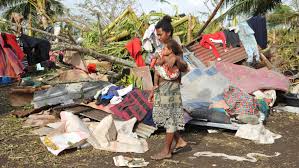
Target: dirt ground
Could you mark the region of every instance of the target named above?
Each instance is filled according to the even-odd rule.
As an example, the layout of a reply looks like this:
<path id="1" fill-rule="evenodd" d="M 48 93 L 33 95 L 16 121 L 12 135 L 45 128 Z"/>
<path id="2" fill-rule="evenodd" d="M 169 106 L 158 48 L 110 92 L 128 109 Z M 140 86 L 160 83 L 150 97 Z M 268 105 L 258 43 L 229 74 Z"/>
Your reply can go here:
<path id="1" fill-rule="evenodd" d="M 29 128 L 22 128 L 22 123 L 24 119 L 18 119 L 9 114 L 12 109 L 7 101 L 7 88 L 0 88 L 0 166 L 5 167 L 98 167 L 115 167 L 113 161 L 112 157 L 119 155 L 134 157 L 141 157 L 150 162 L 148 167 L 200 167 L 204 168 L 215 167 L 224 167 L 245 168 L 249 167 L 262 168 L 292 168 L 299 167 L 299 148 L 298 144 L 299 140 L 299 116 L 291 113 L 275 113 L 271 115 L 266 125 L 268 129 L 275 133 L 281 134 L 282 138 L 276 140 L 274 144 L 268 145 L 260 145 L 250 141 L 234 137 L 235 132 L 220 130 L 220 133 L 212 134 L 207 133 L 207 128 L 195 126 L 187 126 L 183 134 L 186 140 L 189 141 L 192 147 L 192 151 L 174 155 L 171 160 L 153 161 L 149 157 L 160 149 L 163 143 L 164 133 L 160 132 L 152 136 L 147 140 L 149 144 L 149 151 L 144 154 L 122 153 L 114 153 L 97 150 L 90 148 L 66 151 L 58 156 L 52 155 L 41 142 L 38 136 L 32 135 Z M 254 163 L 245 161 L 239 162 L 238 161 L 226 160 L 220 157 L 194 157 L 193 154 L 200 151 L 210 151 L 216 153 L 225 153 L 225 154 L 245 157 L 249 153 L 260 153 L 268 155 L 273 155 L 277 152 L 282 154 L 276 157 L 270 158 L 257 157 L 258 161 Z"/>

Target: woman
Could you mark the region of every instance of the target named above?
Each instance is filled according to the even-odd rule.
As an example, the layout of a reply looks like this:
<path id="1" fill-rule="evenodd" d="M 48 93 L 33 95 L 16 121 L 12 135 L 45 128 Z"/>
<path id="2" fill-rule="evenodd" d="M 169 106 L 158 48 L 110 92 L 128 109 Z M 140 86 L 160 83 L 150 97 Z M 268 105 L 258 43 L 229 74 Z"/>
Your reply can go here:
<path id="1" fill-rule="evenodd" d="M 154 86 L 153 91 L 153 95 L 150 96 L 150 101 L 154 101 L 153 115 L 153 119 L 157 126 L 161 126 L 166 128 L 166 133 L 165 144 L 163 148 L 160 152 L 156 154 L 151 157 L 152 159 L 159 160 L 167 158 L 171 158 L 173 152 L 177 151 L 187 146 L 187 142 L 183 140 L 178 131 L 184 129 L 184 121 L 182 105 L 180 90 L 180 82 L 181 74 L 177 79 L 173 80 L 166 80 L 159 77 L 158 86 Z M 171 24 L 171 18 L 168 16 L 164 16 L 156 25 L 156 32 L 159 40 L 162 44 L 163 47 L 165 47 L 164 52 L 176 50 L 180 50 L 175 57 L 173 57 L 165 63 L 169 68 L 178 67 L 181 72 L 187 71 L 187 64 L 182 58 L 182 51 L 180 47 L 166 47 L 168 43 L 172 38 L 173 32 L 173 28 Z M 176 142 L 175 148 L 172 151 L 171 146 L 174 141 Z M 159 53 L 162 54 L 161 50 Z"/>

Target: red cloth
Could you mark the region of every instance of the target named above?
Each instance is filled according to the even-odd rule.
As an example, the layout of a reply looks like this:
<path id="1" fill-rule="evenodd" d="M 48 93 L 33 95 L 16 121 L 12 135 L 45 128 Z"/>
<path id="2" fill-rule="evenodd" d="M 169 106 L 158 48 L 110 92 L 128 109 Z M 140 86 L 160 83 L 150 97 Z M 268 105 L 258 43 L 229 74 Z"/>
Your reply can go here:
<path id="1" fill-rule="evenodd" d="M 218 33 L 211 34 L 207 34 L 202 36 L 202 38 L 200 42 L 200 45 L 204 47 L 205 48 L 209 49 L 212 48 L 212 51 L 216 58 L 220 58 L 220 55 L 215 46 L 213 42 L 210 41 L 210 38 L 216 40 L 222 40 L 224 49 L 226 49 L 226 38 L 224 33 L 222 32 L 216 32 Z"/>
<path id="2" fill-rule="evenodd" d="M 0 77 L 5 76 L 16 78 L 22 73 L 24 68 L 21 62 L 18 58 L 16 54 L 12 51 L 10 47 L 6 47 L 3 39 L 1 35 L 0 37 Z"/>
<path id="3" fill-rule="evenodd" d="M 88 72 L 91 73 L 96 73 L 96 64 L 92 63 L 91 63 L 87 65 Z"/>
<path id="4" fill-rule="evenodd" d="M 142 44 L 140 40 L 141 39 L 134 37 L 136 38 L 134 38 L 126 44 L 126 48 L 129 52 L 132 57 L 135 61 L 137 66 L 140 67 L 145 66 L 145 64 L 141 54 L 142 48 L 141 49 Z"/>
<path id="5" fill-rule="evenodd" d="M 12 34 L 8 34 L 6 32 L 5 34 L 7 38 L 6 40 L 7 44 L 9 44 L 14 50 L 19 59 L 20 60 L 22 61 L 24 57 L 24 53 L 23 52 L 16 40 L 16 36 Z"/>
<path id="6" fill-rule="evenodd" d="M 123 101 L 116 105 L 110 108 L 110 109 L 114 115 L 123 120 L 128 120 L 134 117 L 139 121 L 142 121 L 148 112 L 152 111 L 153 107 L 153 105 L 148 101 L 149 93 L 151 92 L 146 91 L 142 91 L 138 89 L 134 89 L 134 90 L 127 94 Z"/>

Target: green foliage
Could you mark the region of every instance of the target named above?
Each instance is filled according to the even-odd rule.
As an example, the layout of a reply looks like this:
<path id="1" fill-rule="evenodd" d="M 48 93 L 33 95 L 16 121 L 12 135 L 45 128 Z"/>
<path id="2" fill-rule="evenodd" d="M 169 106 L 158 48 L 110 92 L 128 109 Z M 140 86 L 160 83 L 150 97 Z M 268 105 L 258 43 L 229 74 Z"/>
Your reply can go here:
<path id="1" fill-rule="evenodd" d="M 16 12 L 20 13 L 25 17 L 23 18 L 27 19 L 30 12 L 33 16 L 33 19 L 37 20 L 37 11 L 34 6 L 33 6 L 26 0 L 0 0 L 0 9 L 3 11 L 2 16 L 7 19 L 9 19 L 12 12 Z M 56 15 L 60 15 L 64 13 L 63 12 L 64 7 L 62 3 L 58 0 L 47 0 L 46 3 L 46 8 L 45 8 L 47 15 L 51 17 Z"/>
<path id="2" fill-rule="evenodd" d="M 298 24 L 299 13 L 293 10 L 290 6 L 284 5 L 279 5 L 274 9 L 272 13 L 269 14 L 268 18 L 268 22 L 270 27 L 274 27 L 281 24 L 287 25 L 291 25 Z"/>
<path id="3" fill-rule="evenodd" d="M 142 82 L 143 78 L 142 77 L 140 78 L 135 76 L 131 74 L 129 75 L 125 75 L 121 80 L 116 83 L 117 85 L 122 86 L 127 86 L 132 84 L 134 88 L 138 88 L 142 90 L 143 89 L 143 85 Z"/>
<path id="4" fill-rule="evenodd" d="M 299 43 L 298 38 L 299 40 L 299 30 L 297 27 L 296 29 L 292 29 L 288 30 L 286 29 L 272 30 L 269 34 L 270 37 L 273 36 L 274 31 L 275 31 L 277 42 L 276 40 L 274 44 L 272 39 L 271 44 L 275 49 L 276 47 L 275 56 L 272 61 L 276 63 L 278 65 L 275 65 L 281 69 L 281 71 L 285 71 L 291 69 L 299 69 L 299 54 L 298 56 Z"/>
<path id="5" fill-rule="evenodd" d="M 225 2 L 223 8 L 229 8 L 224 13 L 213 21 L 214 22 L 221 22 L 228 16 L 233 17 L 231 16 L 236 16 L 244 14 L 249 15 L 255 15 L 264 14 L 269 11 L 275 8 L 276 6 L 281 4 L 281 0 L 225 0 Z"/>

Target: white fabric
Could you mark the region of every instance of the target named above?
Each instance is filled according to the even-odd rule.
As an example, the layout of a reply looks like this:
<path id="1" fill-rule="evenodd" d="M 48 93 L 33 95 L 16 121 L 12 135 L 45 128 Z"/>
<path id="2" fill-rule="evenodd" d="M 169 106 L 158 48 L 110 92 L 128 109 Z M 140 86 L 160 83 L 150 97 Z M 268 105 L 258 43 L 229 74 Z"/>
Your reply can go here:
<path id="1" fill-rule="evenodd" d="M 235 136 L 246 139 L 255 141 L 256 143 L 261 144 L 273 144 L 276 138 L 277 139 L 278 139 L 282 137 L 281 135 L 273 133 L 265 128 L 262 124 L 254 125 L 249 124 L 245 124 L 240 126 L 235 135 Z"/>
<path id="2" fill-rule="evenodd" d="M 272 102 L 268 105 L 271 107 L 273 106 L 275 102 L 277 97 L 276 96 L 276 91 L 274 90 L 268 90 L 263 92 L 259 90 L 254 92 L 253 91 L 253 95 L 256 97 L 254 98 L 261 99 L 265 98 L 272 99 Z"/>
<path id="3" fill-rule="evenodd" d="M 143 46 L 144 50 L 146 50 L 148 52 L 153 52 L 153 48 L 150 40 L 148 39 L 147 39 L 143 42 Z"/>
<path id="4" fill-rule="evenodd" d="M 115 105 L 120 103 L 121 101 L 122 103 L 123 98 L 119 96 L 114 96 L 110 101 L 111 104 Z"/>
<path id="5" fill-rule="evenodd" d="M 223 43 L 223 41 L 221 40 L 217 40 L 210 38 L 209 38 L 211 42 L 216 43 L 224 44 Z"/>
<path id="6" fill-rule="evenodd" d="M 132 84 L 130 85 L 125 88 L 118 90 L 117 91 L 117 92 L 119 96 L 123 96 L 127 94 L 133 90 L 133 85 Z"/>
<path id="7" fill-rule="evenodd" d="M 155 24 L 151 24 L 145 32 L 143 36 L 142 40 L 149 39 L 151 38 L 151 36 L 155 31 Z"/>
<path id="8" fill-rule="evenodd" d="M 113 84 L 111 84 L 98 91 L 97 92 L 94 97 L 94 99 L 97 99 L 101 93 L 103 95 L 107 93 L 108 93 L 109 89 L 111 86 L 116 86 Z"/>
<path id="9" fill-rule="evenodd" d="M 197 157 L 203 156 L 208 157 L 221 157 L 225 159 L 239 161 L 258 162 L 257 161 L 257 159 L 253 156 L 266 157 L 276 157 L 280 155 L 280 153 L 279 152 L 275 152 L 275 155 L 268 155 L 257 153 L 248 153 L 246 156 L 248 157 L 243 157 L 239 156 L 229 155 L 222 153 L 214 153 L 209 151 L 205 151 L 203 152 L 198 152 L 193 155 Z"/>
<path id="10" fill-rule="evenodd" d="M 40 65 L 42 64 L 39 63 L 37 64 L 36 65 L 36 70 L 39 71 L 43 71 L 45 68 Z"/>

